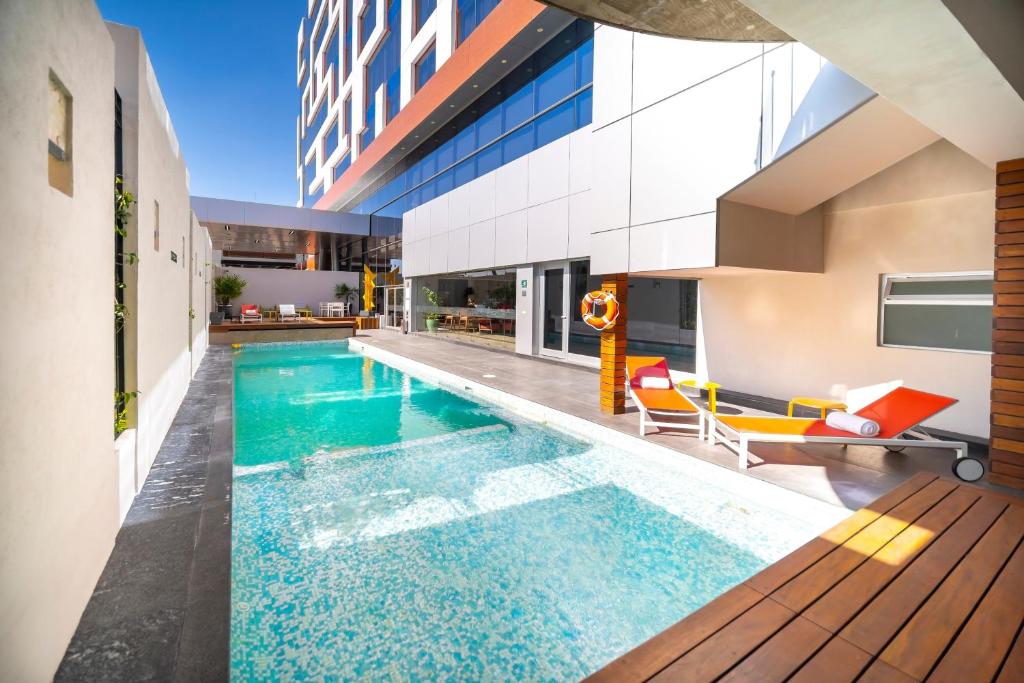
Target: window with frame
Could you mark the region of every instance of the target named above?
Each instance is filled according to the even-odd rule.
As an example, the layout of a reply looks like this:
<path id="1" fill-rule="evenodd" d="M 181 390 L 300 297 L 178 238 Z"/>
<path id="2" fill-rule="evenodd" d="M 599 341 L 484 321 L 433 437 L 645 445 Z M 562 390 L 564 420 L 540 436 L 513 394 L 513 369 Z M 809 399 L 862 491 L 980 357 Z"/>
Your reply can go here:
<path id="1" fill-rule="evenodd" d="M 881 276 L 879 323 L 879 345 L 884 346 L 985 353 L 991 353 L 992 347 L 993 272 L 989 271 L 907 274 L 887 274 Z"/>
<path id="2" fill-rule="evenodd" d="M 359 17 L 359 50 L 361 51 L 365 46 L 376 25 L 376 4 L 374 0 L 369 0 L 364 6 Z"/>
<path id="3" fill-rule="evenodd" d="M 415 36 L 422 28 L 424 24 L 434 12 L 436 8 L 436 0 L 414 0 L 414 26 L 413 35 Z"/>
<path id="4" fill-rule="evenodd" d="M 432 43 L 415 64 L 415 92 L 418 92 L 434 74 L 436 69 L 436 44 Z"/>

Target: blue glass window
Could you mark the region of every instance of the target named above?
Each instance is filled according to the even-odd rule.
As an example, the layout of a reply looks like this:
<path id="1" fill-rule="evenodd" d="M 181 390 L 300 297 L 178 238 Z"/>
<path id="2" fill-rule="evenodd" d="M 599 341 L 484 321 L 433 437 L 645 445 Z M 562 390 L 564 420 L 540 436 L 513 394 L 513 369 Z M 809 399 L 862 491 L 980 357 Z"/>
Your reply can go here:
<path id="1" fill-rule="evenodd" d="M 476 124 L 477 138 L 476 143 L 477 149 L 494 140 L 501 135 L 502 131 L 501 122 L 501 114 L 500 109 L 496 108 L 487 112 L 480 117 Z"/>
<path id="2" fill-rule="evenodd" d="M 431 45 L 416 64 L 415 69 L 415 91 L 418 92 L 435 73 L 436 56 L 435 43 Z"/>
<path id="3" fill-rule="evenodd" d="M 343 119 L 344 132 L 348 140 L 348 143 L 351 148 L 353 142 L 351 138 L 352 129 L 351 102 L 351 94 L 344 101 L 342 105 L 342 109 L 340 113 Z"/>
<path id="4" fill-rule="evenodd" d="M 335 119 L 325 135 L 324 140 L 324 153 L 325 157 L 331 154 L 338 147 L 339 139 L 337 119 Z"/>
<path id="5" fill-rule="evenodd" d="M 461 44 L 489 14 L 498 4 L 501 0 L 457 0 L 457 43 Z"/>
<path id="6" fill-rule="evenodd" d="M 376 5 L 375 0 L 371 0 L 365 5 L 359 20 L 359 49 L 362 50 L 376 26 Z"/>
<path id="7" fill-rule="evenodd" d="M 347 153 L 342 159 L 338 161 L 333 171 L 333 181 L 337 182 L 349 167 L 351 163 L 351 153 Z"/>
<path id="8" fill-rule="evenodd" d="M 360 151 L 364 150 L 371 144 L 375 137 L 375 97 L 370 93 L 367 104 L 365 114 L 364 124 L 365 128 L 360 135 Z"/>
<path id="9" fill-rule="evenodd" d="M 571 94 L 575 89 L 575 53 L 570 53 L 557 62 L 553 66 L 542 73 L 536 78 L 537 112 L 542 111 Z"/>
<path id="10" fill-rule="evenodd" d="M 347 78 L 351 71 L 352 65 L 352 36 L 353 32 L 352 21 L 352 17 L 353 9 L 352 0 L 344 0 L 344 12 L 343 51 L 341 56 L 342 62 L 342 81 Z"/>
<path id="11" fill-rule="evenodd" d="M 588 40 L 580 45 L 576 52 L 576 73 L 575 88 L 577 89 L 592 82 L 593 78 L 593 40 Z"/>
<path id="12" fill-rule="evenodd" d="M 506 164 L 518 158 L 527 154 L 535 149 L 533 124 L 528 124 L 514 131 L 502 139 L 502 163 Z"/>
<path id="13" fill-rule="evenodd" d="M 503 128 L 507 131 L 532 117 L 535 113 L 534 102 L 533 84 L 532 83 L 520 89 L 509 97 L 502 106 L 503 110 Z"/>
<path id="14" fill-rule="evenodd" d="M 476 156 L 477 163 L 476 166 L 476 175 L 478 177 L 497 169 L 502 163 L 502 153 L 500 144 L 494 144 L 480 151 Z"/>
<path id="15" fill-rule="evenodd" d="M 586 89 L 574 98 L 576 105 L 576 124 L 579 129 L 592 123 L 592 103 L 593 93 L 592 89 Z"/>
<path id="16" fill-rule="evenodd" d="M 569 101 L 562 104 L 538 118 L 535 123 L 536 133 L 536 148 L 539 148 L 575 130 L 575 102 Z"/>
<path id="17" fill-rule="evenodd" d="M 413 35 L 417 34 L 427 20 L 434 11 L 436 7 L 436 0 L 415 0 L 414 9 L 414 26 Z"/>
<path id="18" fill-rule="evenodd" d="M 302 154 L 304 158 L 321 129 L 326 120 L 327 104 L 327 98 L 324 97 L 321 102 L 313 121 L 307 128 L 307 133 L 303 142 L 302 149 Z"/>
<path id="19" fill-rule="evenodd" d="M 389 122 L 398 114 L 400 107 L 400 71 L 396 71 L 389 76 L 386 83 L 385 92 L 386 109 L 385 116 L 385 123 Z"/>
<path id="20" fill-rule="evenodd" d="M 316 162 L 314 156 L 309 162 L 305 164 L 303 177 L 304 189 L 303 187 L 304 203 L 304 207 L 310 207 L 322 196 L 322 187 L 316 191 L 310 192 L 309 187 L 312 182 L 315 178 L 315 170 Z"/>

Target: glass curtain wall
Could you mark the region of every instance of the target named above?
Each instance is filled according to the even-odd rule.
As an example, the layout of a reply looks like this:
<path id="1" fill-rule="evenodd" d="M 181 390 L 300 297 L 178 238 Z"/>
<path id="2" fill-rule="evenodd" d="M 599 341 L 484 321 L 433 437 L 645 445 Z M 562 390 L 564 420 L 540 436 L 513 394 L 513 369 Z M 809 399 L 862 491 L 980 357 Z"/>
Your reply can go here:
<path id="1" fill-rule="evenodd" d="M 631 355 L 665 356 L 673 370 L 695 372 L 696 327 L 698 298 L 698 280 L 629 277 L 627 351 Z"/>
<path id="2" fill-rule="evenodd" d="M 577 19 L 464 110 L 449 124 L 407 156 L 363 194 L 351 211 L 399 218 L 407 211 L 491 171 L 590 123 L 592 118 L 593 24 Z"/>
<path id="3" fill-rule="evenodd" d="M 462 333 L 469 335 L 505 336 L 511 341 L 515 333 L 515 283 L 516 269 L 484 270 L 464 273 L 416 278 L 417 291 L 413 293 L 415 330 L 425 330 L 425 314 L 435 313 L 442 316 L 441 331 Z M 422 287 L 426 287 L 438 294 L 439 306 L 434 306 L 429 301 Z"/>

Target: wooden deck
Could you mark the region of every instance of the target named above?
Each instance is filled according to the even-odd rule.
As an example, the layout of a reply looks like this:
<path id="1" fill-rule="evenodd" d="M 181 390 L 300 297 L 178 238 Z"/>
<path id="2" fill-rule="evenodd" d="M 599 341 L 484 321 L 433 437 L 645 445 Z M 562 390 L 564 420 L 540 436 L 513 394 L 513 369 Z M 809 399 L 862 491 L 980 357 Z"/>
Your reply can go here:
<path id="1" fill-rule="evenodd" d="M 1024 681 L 1024 544 L 1024 501 L 931 475 L 917 475 L 840 524 L 592 675 L 588 681 L 855 681 Z"/>
<path id="2" fill-rule="evenodd" d="M 209 324 L 209 332 L 214 333 L 247 330 L 283 330 L 306 329 L 350 328 L 355 326 L 357 319 L 353 317 L 341 318 L 326 318 L 304 317 L 293 321 L 278 321 L 250 322 L 243 323 L 237 322 L 226 322 L 219 325 Z"/>

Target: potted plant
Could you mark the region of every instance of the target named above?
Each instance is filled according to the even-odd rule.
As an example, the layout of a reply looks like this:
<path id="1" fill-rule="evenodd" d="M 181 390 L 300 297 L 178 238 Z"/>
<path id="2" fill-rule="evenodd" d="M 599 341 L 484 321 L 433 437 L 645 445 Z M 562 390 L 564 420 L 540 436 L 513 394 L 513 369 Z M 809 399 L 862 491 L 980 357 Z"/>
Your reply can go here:
<path id="1" fill-rule="evenodd" d="M 428 332 L 436 333 L 441 315 L 438 311 L 426 313 L 425 318 L 426 324 Z M 430 305 L 436 308 L 440 307 L 440 300 L 437 292 L 425 286 L 422 289 L 427 300 Z"/>
<path id="2" fill-rule="evenodd" d="M 349 303 L 351 296 L 355 291 L 350 286 L 345 283 L 338 283 L 335 288 L 335 298 L 344 303 Z"/>
<path id="3" fill-rule="evenodd" d="M 226 315 L 229 319 L 232 311 L 231 300 L 240 297 L 247 283 L 246 281 L 237 275 L 231 273 L 219 276 L 214 279 L 214 293 L 218 306 L 218 313 L 211 313 L 211 323 L 216 324 L 220 324 Z M 215 320 L 215 316 L 219 316 L 219 321 Z"/>

